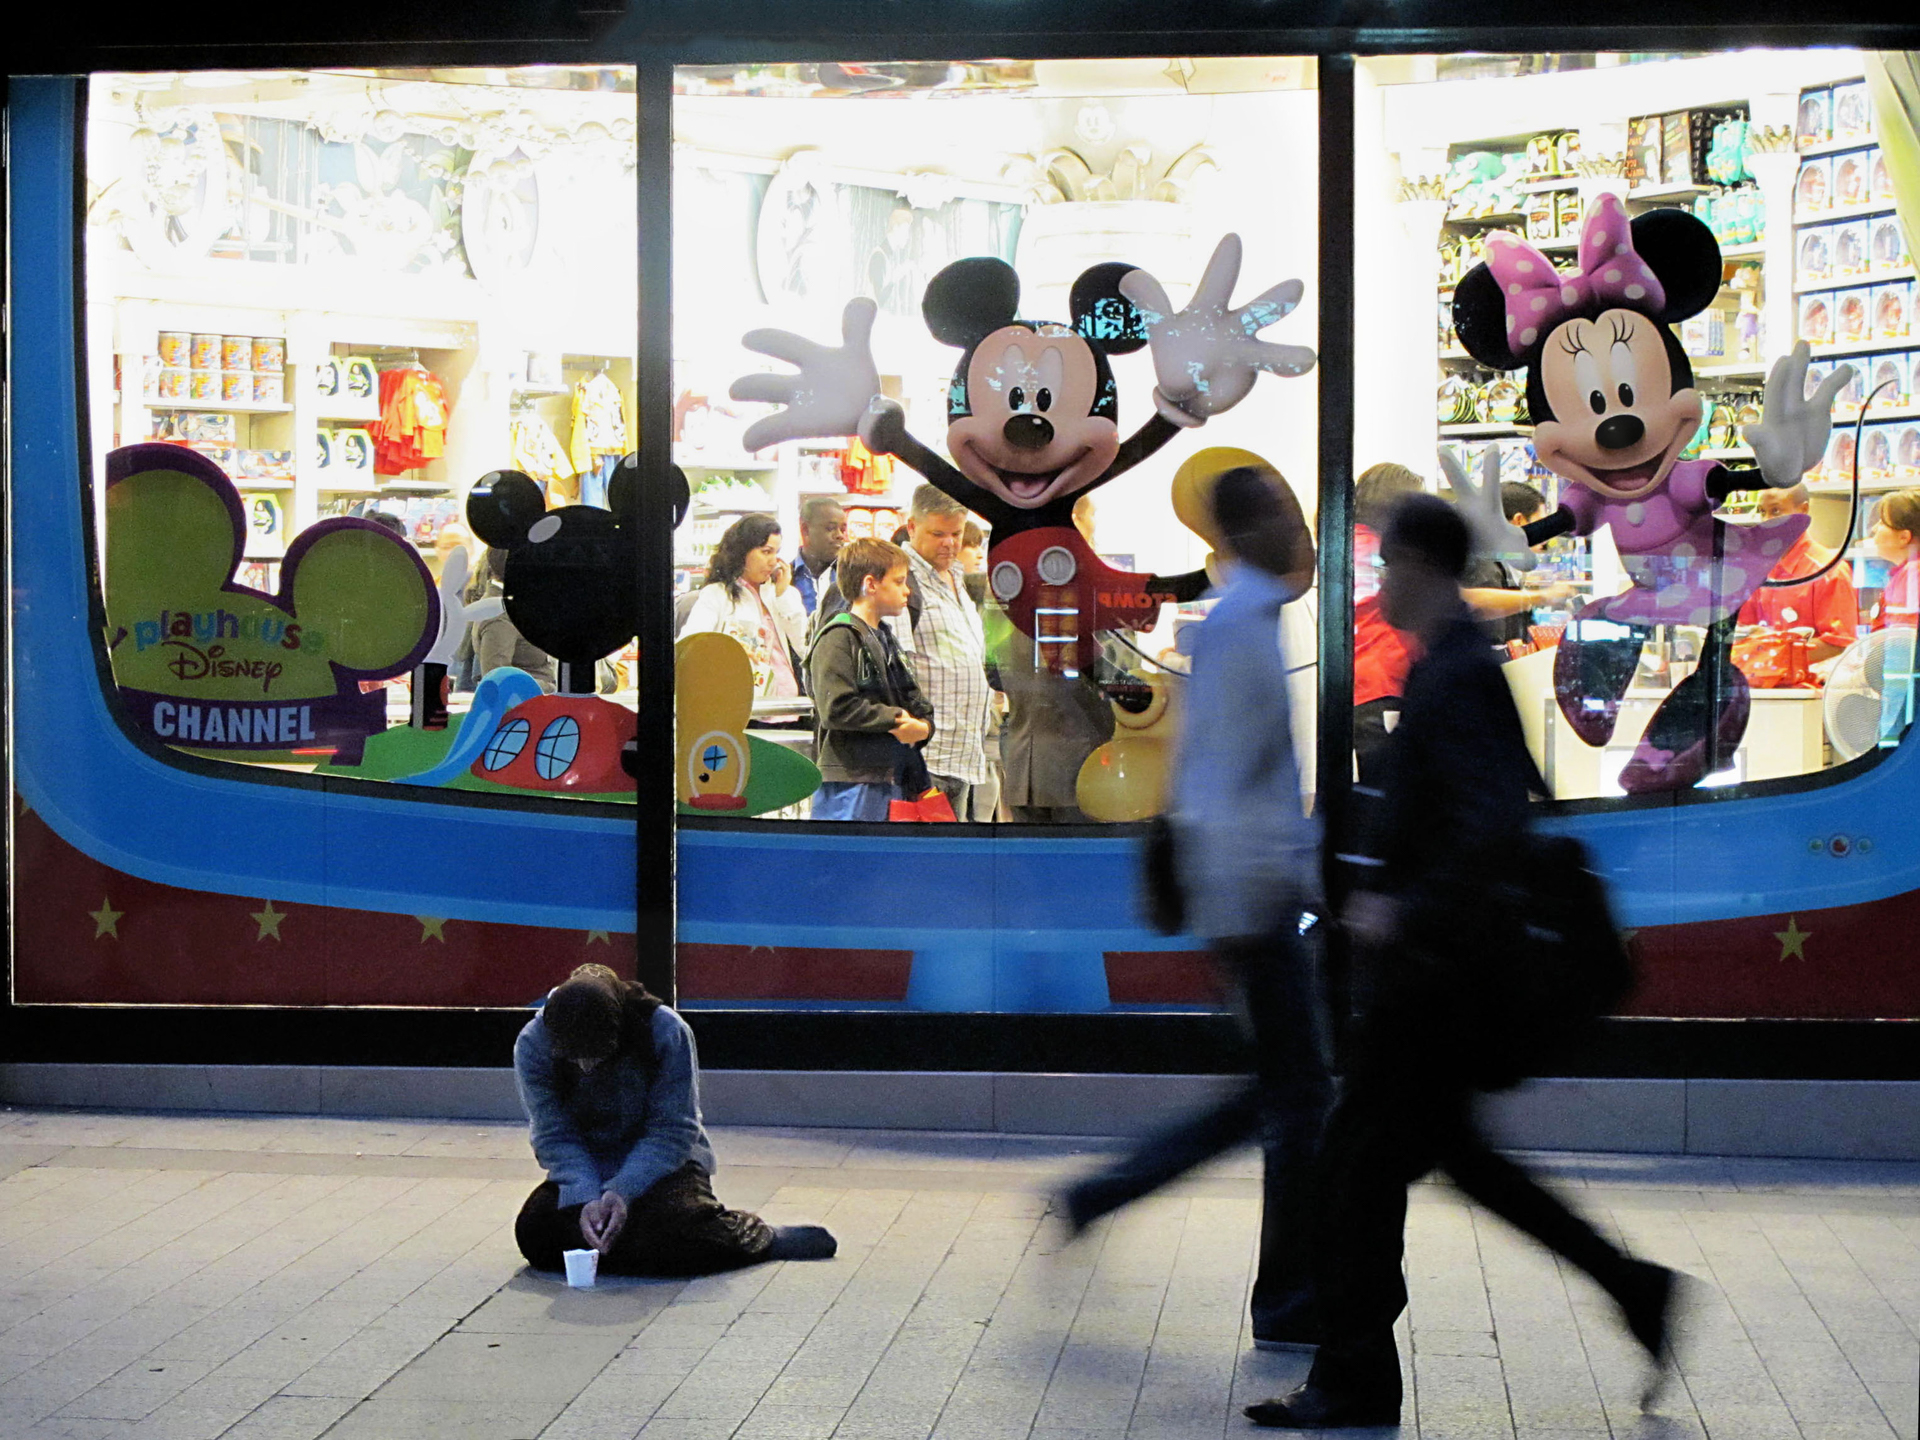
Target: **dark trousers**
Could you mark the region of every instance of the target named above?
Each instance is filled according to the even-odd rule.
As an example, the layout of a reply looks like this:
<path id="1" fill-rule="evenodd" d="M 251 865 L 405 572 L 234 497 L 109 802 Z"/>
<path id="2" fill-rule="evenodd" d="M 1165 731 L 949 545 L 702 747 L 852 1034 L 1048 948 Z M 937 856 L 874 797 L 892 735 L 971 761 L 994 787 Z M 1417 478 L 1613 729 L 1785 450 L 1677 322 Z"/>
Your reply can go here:
<path id="1" fill-rule="evenodd" d="M 1391 732 L 1387 724 L 1389 716 L 1397 717 L 1405 704 L 1401 696 L 1375 698 L 1353 708 L 1353 738 L 1358 784 L 1376 789 L 1384 784 L 1383 762 L 1386 744 Z"/>
<path id="2" fill-rule="evenodd" d="M 1231 1148 L 1258 1136 L 1263 1146 L 1264 1182 L 1260 1259 L 1251 1301 L 1253 1328 L 1259 1338 L 1311 1341 L 1317 1334 L 1310 1238 L 1313 1213 L 1313 1162 L 1329 1097 L 1316 970 L 1311 949 L 1292 929 L 1270 935 L 1215 941 L 1212 949 L 1236 993 L 1237 1007 L 1249 1043 L 1254 1074 L 1220 1102 L 1155 1134 L 1074 1188 L 1084 1216 L 1102 1214 L 1155 1190 Z"/>
<path id="3" fill-rule="evenodd" d="M 611 1274 L 670 1277 L 698 1276 L 739 1268 L 763 1260 L 774 1238 L 771 1228 L 756 1215 L 726 1208 L 715 1198 L 708 1175 L 691 1161 L 630 1202 L 626 1221 L 609 1252 L 600 1257 L 600 1271 Z M 515 1222 L 515 1239 L 532 1268 L 550 1271 L 564 1270 L 563 1251 L 587 1247 L 580 1228 L 582 1205 L 558 1206 L 559 1184 L 548 1180 L 531 1191 Z"/>
<path id="4" fill-rule="evenodd" d="M 1354 1023 L 1340 1095 L 1327 1125 L 1319 1176 L 1317 1277 L 1325 1331 L 1309 1381 L 1326 1389 L 1399 1401 L 1402 1381 L 1392 1327 L 1408 1299 L 1402 1275 L 1407 1186 L 1434 1168 L 1442 1169 L 1468 1197 L 1585 1271 L 1617 1298 L 1631 1262 L 1521 1168 L 1492 1150 L 1473 1124 L 1473 1087 L 1465 1077 L 1471 1060 L 1473 1025 L 1443 999 L 1419 1005 L 1403 1000 L 1390 1008 L 1370 1009 Z"/>

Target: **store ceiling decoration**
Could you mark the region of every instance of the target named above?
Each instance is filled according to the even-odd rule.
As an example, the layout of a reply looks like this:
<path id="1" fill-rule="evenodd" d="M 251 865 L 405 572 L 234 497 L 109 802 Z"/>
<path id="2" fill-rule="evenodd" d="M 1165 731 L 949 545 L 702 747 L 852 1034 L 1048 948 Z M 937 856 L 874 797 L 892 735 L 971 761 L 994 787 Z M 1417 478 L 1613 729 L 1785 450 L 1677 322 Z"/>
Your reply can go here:
<path id="1" fill-rule="evenodd" d="M 1144 201 L 1185 203 L 1198 176 L 1220 168 L 1205 146 L 1194 146 L 1168 163 L 1156 181 L 1153 175 L 1153 149 L 1143 141 L 1134 141 L 1121 148 L 1106 174 L 1096 173 L 1078 151 L 1062 146 L 1037 158 L 1027 154 L 1013 155 L 1003 170 L 1003 179 L 1025 187 L 1029 202 L 1042 205 L 1091 202 Z"/>

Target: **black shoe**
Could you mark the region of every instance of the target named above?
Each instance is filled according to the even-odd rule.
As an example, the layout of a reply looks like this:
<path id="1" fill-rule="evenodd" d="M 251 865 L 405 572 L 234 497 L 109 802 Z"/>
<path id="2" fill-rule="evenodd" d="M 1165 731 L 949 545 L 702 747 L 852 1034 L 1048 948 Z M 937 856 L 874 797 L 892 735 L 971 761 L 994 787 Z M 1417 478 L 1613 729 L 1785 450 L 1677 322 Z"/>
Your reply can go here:
<path id="1" fill-rule="evenodd" d="M 1257 1425 L 1271 1428 L 1324 1429 L 1396 1426 L 1400 1423 L 1400 1404 L 1398 1399 L 1332 1392 L 1309 1383 L 1300 1386 L 1285 1396 L 1245 1407 L 1244 1414 Z"/>
<path id="2" fill-rule="evenodd" d="M 1629 1331 L 1656 1367 L 1642 1395 L 1642 1409 L 1655 1402 L 1677 1364 L 1674 1352 L 1675 1322 L 1688 1282 L 1687 1277 L 1665 1267 L 1645 1261 L 1629 1261 L 1629 1277 L 1613 1295 Z"/>
<path id="3" fill-rule="evenodd" d="M 837 1252 L 837 1240 L 824 1227 L 807 1225 L 773 1227 L 773 1240 L 764 1258 L 771 1260 L 807 1260 L 832 1258 Z"/>

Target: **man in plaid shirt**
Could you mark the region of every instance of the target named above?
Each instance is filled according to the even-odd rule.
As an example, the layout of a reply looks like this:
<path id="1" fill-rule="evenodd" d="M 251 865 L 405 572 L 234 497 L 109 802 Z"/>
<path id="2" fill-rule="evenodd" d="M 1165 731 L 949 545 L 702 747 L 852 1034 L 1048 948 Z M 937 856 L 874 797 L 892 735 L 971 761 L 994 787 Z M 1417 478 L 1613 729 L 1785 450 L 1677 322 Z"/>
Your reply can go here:
<path id="1" fill-rule="evenodd" d="M 923 602 L 906 654 L 921 691 L 934 706 L 934 735 L 923 754 L 933 783 L 947 795 L 958 820 L 992 821 L 998 790 L 985 748 L 991 692 L 986 680 L 984 635 L 980 615 L 965 587 L 958 559 L 968 514 L 965 508 L 929 483 L 919 485 L 910 506 L 908 555 L 910 574 Z"/>

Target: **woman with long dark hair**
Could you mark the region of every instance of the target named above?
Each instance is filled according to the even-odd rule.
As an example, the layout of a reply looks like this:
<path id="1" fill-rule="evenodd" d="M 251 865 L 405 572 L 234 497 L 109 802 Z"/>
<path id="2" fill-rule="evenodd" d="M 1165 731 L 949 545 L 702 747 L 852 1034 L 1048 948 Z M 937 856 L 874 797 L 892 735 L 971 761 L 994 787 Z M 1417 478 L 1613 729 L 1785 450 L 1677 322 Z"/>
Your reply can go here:
<path id="1" fill-rule="evenodd" d="M 710 1176 L 717 1166 L 699 1108 L 697 1059 L 691 1031 L 681 1017 L 636 982 L 623 981 L 608 966 L 579 966 L 520 1033 L 514 1049 L 515 1076 L 530 1122 L 534 1155 L 549 1177 L 528 1196 L 515 1224 L 516 1241 L 531 1267 L 561 1271 L 566 1249 L 593 1248 L 608 1274 L 677 1276 L 714 1273 L 772 1259 L 830 1258 L 837 1248 L 832 1235 L 818 1226 L 772 1227 L 755 1215 L 726 1208 L 714 1197 Z"/>
<path id="2" fill-rule="evenodd" d="M 741 642 L 752 662 L 757 699 L 786 698 L 802 695 L 800 656 L 805 653 L 807 618 L 803 601 L 792 583 L 790 566 L 780 555 L 781 529 L 770 514 L 749 514 L 738 519 L 722 536 L 711 559 L 706 582 L 680 631 L 681 635 L 711 631 L 727 634 Z"/>

